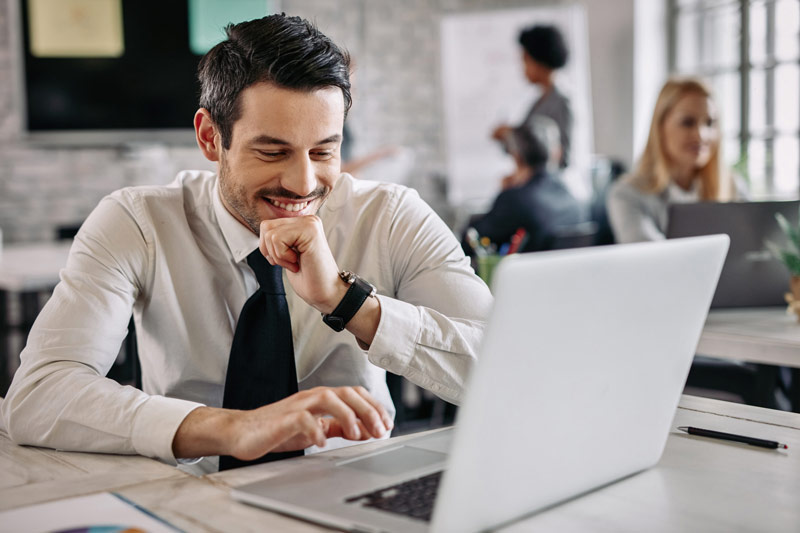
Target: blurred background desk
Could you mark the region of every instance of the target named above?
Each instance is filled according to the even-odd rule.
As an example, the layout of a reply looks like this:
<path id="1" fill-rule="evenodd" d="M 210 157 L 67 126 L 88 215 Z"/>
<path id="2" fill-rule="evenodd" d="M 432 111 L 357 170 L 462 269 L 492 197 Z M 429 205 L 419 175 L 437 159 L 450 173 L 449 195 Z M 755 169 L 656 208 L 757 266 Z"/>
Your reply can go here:
<path id="1" fill-rule="evenodd" d="M 16 357 L 20 349 L 13 349 L 11 345 L 15 334 L 19 334 L 19 347 L 24 346 L 27 334 L 41 308 L 41 298 L 43 293 L 49 293 L 59 281 L 59 272 L 66 264 L 72 241 L 55 241 L 49 242 L 5 245 L 0 253 L 0 395 L 4 395 L 17 364 Z"/>
<path id="2" fill-rule="evenodd" d="M 745 364 L 754 363 L 759 365 L 757 373 L 753 375 L 753 382 L 750 386 L 757 389 L 754 394 L 761 397 L 772 393 L 770 388 L 775 386 L 776 382 L 789 384 L 786 394 L 794 412 L 800 412 L 800 324 L 794 315 L 787 314 L 785 307 L 768 307 L 760 308 L 716 309 L 709 313 L 697 350 L 699 356 L 738 361 Z M 791 377 L 777 375 L 781 366 L 790 368 Z M 725 379 L 732 384 L 737 376 L 719 375 L 719 379 Z M 750 401 L 746 398 L 747 403 L 759 404 L 759 401 Z M 720 371 L 712 367 L 709 372 Z M 688 382 L 692 385 L 692 374 Z"/>
<path id="3" fill-rule="evenodd" d="M 800 507 L 796 506 L 800 488 L 800 415 L 702 398 L 682 396 L 662 458 L 655 467 L 511 525 L 501 531 L 727 531 L 795 531 L 800 523 Z M 228 495 L 229 487 L 291 471 L 301 471 L 308 461 L 336 461 L 363 451 L 396 445 L 403 437 L 335 450 L 322 454 L 228 471 L 197 478 L 153 460 L 142 457 L 78 453 L 14 446 L 0 427 L 0 511 L 78 495 L 114 490 L 187 532 L 250 531 L 272 530 L 301 533 L 327 531 L 327 529 L 233 501 Z M 765 450 L 741 444 L 686 435 L 674 429 L 680 425 L 690 425 L 772 439 L 789 444 L 788 451 Z"/>
<path id="4" fill-rule="evenodd" d="M 709 313 L 696 353 L 710 356 L 760 363 L 800 368 L 800 324 L 795 316 L 787 313 L 785 307 L 767 307 L 761 308 L 725 309 L 713 310 Z"/>

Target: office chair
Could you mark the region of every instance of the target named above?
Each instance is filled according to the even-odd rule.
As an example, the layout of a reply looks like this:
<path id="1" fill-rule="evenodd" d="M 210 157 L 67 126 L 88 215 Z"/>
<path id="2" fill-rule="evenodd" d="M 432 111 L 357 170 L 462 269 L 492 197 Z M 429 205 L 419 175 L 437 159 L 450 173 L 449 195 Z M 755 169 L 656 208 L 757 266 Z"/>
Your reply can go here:
<path id="1" fill-rule="evenodd" d="M 614 244 L 615 240 L 608 216 L 606 204 L 606 199 L 609 188 L 619 177 L 627 171 L 626 166 L 619 160 L 598 155 L 594 157 L 591 173 L 592 194 L 589 204 L 589 219 L 597 224 L 597 231 L 594 244 L 601 245 Z"/>
<path id="2" fill-rule="evenodd" d="M 592 246 L 596 243 L 596 239 L 598 234 L 598 225 L 594 220 L 568 226 L 563 226 L 555 228 L 553 236 L 550 241 L 549 249 L 555 250 L 560 249 L 574 248 Z"/>

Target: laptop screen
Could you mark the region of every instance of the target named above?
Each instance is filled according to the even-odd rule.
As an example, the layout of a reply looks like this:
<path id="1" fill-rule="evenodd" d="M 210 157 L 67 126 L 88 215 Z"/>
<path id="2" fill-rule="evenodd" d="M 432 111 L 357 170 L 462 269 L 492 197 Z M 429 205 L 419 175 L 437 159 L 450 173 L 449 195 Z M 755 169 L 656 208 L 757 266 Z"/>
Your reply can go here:
<path id="1" fill-rule="evenodd" d="M 667 238 L 676 238 L 724 233 L 730 237 L 730 248 L 712 304 L 712 308 L 780 306 L 785 304 L 784 294 L 788 291 L 790 274 L 784 265 L 770 253 L 765 244 L 767 240 L 782 246 L 786 244 L 786 238 L 775 218 L 775 213 L 781 213 L 792 223 L 797 223 L 800 201 L 771 201 L 767 202 L 747 202 L 674 204 L 670 206 Z"/>

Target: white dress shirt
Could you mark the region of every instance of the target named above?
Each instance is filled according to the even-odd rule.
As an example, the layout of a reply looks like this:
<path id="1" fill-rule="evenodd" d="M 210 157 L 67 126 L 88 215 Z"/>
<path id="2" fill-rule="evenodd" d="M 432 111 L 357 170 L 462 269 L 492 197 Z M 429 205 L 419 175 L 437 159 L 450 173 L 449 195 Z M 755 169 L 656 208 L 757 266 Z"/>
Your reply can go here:
<path id="1" fill-rule="evenodd" d="M 12 384 L 0 410 L 14 442 L 61 449 L 146 455 L 175 463 L 171 442 L 178 427 L 190 411 L 201 405 L 221 407 L 229 352 L 240 309 L 258 285 L 245 257 L 258 246 L 258 238 L 227 211 L 219 199 L 216 174 L 185 170 L 169 185 L 121 189 L 102 200 L 80 229 L 56 289 L 34 324 Z M 319 212 L 330 247 L 340 269 L 354 271 L 377 287 L 382 317 L 369 351 L 362 350 L 350 332 L 335 332 L 322 322 L 320 313 L 299 298 L 284 278 L 291 318 L 299 387 L 363 385 L 393 414 L 394 410 L 385 380 L 385 370 L 401 375 L 452 403 L 460 402 L 493 299 L 484 283 L 474 274 L 454 235 L 414 190 L 395 185 L 356 180 L 344 173 Z M 136 327 L 143 391 L 105 379 L 125 336 L 132 309 Z"/>

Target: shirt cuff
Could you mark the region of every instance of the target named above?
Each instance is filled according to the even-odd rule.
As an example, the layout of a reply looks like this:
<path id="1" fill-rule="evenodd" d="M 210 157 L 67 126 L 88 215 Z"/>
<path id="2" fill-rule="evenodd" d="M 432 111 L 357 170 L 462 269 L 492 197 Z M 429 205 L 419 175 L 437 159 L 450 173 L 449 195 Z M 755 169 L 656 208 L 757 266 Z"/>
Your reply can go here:
<path id="1" fill-rule="evenodd" d="M 403 375 L 415 351 L 420 335 L 422 320 L 419 309 L 415 306 L 383 295 L 377 295 L 381 308 L 381 318 L 375 335 L 367 353 L 368 360 L 373 364 L 398 375 Z"/>
<path id="2" fill-rule="evenodd" d="M 138 409 L 134 419 L 132 435 L 132 444 L 137 454 L 149 457 L 154 457 L 174 466 L 178 464 L 172 449 L 173 440 L 178 428 L 189 413 L 203 404 L 162 396 L 152 395 Z"/>

